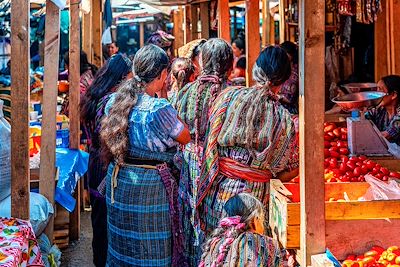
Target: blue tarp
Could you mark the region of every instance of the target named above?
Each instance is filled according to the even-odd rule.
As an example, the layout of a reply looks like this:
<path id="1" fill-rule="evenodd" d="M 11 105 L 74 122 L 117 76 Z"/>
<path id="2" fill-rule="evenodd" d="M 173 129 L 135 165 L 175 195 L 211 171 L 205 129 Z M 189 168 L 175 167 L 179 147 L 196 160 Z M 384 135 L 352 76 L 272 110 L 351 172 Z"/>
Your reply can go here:
<path id="1" fill-rule="evenodd" d="M 59 178 L 56 189 L 55 194 L 55 201 L 57 202 L 67 210 L 71 213 L 74 209 L 76 204 L 76 200 L 73 196 L 77 184 L 80 178 L 87 172 L 88 166 L 89 154 L 80 150 L 73 150 L 65 148 L 56 148 L 56 165 L 59 169 Z"/>

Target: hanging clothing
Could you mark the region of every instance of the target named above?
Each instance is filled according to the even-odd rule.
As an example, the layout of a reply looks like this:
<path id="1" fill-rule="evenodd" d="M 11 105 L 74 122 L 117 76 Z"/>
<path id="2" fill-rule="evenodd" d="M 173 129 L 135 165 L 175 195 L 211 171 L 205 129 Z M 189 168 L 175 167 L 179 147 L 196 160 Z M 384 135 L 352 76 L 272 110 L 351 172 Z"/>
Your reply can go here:
<path id="1" fill-rule="evenodd" d="M 177 114 L 167 100 L 151 97 L 145 94 L 139 94 L 137 104 L 132 108 L 128 122 L 129 150 L 125 165 L 117 166 L 113 163 L 109 166 L 107 177 L 106 194 L 108 217 L 108 229 L 109 241 L 107 266 L 186 266 L 185 261 L 182 256 L 183 252 L 182 235 L 176 202 L 177 196 L 177 181 L 170 175 L 169 168 L 171 168 L 177 142 L 175 140 L 184 129 L 183 123 L 178 119 Z M 114 103 L 114 96 L 107 103 L 106 115 Z"/>
<path id="2" fill-rule="evenodd" d="M 173 103 L 181 119 L 188 125 L 190 132 L 193 141 L 185 146 L 181 152 L 181 175 L 179 185 L 179 202 L 181 206 L 181 215 L 184 235 L 186 258 L 189 259 L 191 266 L 197 266 L 201 256 L 201 245 L 203 240 L 200 228 L 198 216 L 195 209 L 195 204 L 197 197 L 197 185 L 200 174 L 202 153 L 206 132 L 210 107 L 216 97 L 226 86 L 223 80 L 215 76 L 207 75 L 202 75 L 194 82 L 186 86 L 179 92 Z"/>
<path id="3" fill-rule="evenodd" d="M 222 215 L 223 206 L 229 198 L 242 192 L 251 192 L 267 206 L 269 194 L 269 179 L 286 170 L 292 170 L 298 167 L 298 144 L 295 132 L 295 125 L 290 113 L 276 100 L 274 95 L 266 88 L 251 87 L 253 88 L 234 89 L 226 90 L 217 98 L 211 111 L 207 138 L 203 156 L 204 160 L 198 188 L 197 205 L 203 229 L 208 234 L 216 228 Z"/>

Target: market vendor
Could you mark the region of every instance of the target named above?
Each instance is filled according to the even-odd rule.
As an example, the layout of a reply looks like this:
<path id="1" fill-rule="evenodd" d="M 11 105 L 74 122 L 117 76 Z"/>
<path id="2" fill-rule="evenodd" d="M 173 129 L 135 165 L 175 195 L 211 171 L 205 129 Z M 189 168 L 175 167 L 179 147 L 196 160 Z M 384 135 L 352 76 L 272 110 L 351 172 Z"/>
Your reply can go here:
<path id="1" fill-rule="evenodd" d="M 365 116 L 373 122 L 381 132 L 383 136 L 393 143 L 400 145 L 400 103 L 399 99 L 400 93 L 400 76 L 396 75 L 390 75 L 382 78 L 378 83 L 378 91 L 383 92 L 387 94 L 383 99 L 379 106 L 367 112 Z"/>

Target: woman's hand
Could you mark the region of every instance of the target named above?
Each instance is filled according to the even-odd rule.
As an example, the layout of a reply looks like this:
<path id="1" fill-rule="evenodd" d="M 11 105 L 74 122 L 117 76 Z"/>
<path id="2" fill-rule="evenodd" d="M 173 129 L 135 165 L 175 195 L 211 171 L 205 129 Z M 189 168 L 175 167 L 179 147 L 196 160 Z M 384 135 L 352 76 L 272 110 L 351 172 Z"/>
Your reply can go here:
<path id="1" fill-rule="evenodd" d="M 299 168 L 297 168 L 291 171 L 286 171 L 280 172 L 277 176 L 277 178 L 281 180 L 283 182 L 289 182 L 295 177 L 299 174 Z"/>

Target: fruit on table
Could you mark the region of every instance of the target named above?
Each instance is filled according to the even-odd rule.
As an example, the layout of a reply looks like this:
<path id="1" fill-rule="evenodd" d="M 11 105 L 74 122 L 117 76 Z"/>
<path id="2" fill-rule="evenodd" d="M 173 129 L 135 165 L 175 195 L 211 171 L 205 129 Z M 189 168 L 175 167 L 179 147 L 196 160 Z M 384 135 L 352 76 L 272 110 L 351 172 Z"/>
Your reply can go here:
<path id="1" fill-rule="evenodd" d="M 348 255 L 346 259 L 342 264 L 343 267 L 400 267 L 400 251 L 399 247 L 395 246 L 391 246 L 385 250 L 385 249 L 379 246 L 373 246 L 370 250 L 364 253 L 364 255 L 360 255 L 356 256 L 353 254 Z"/>

